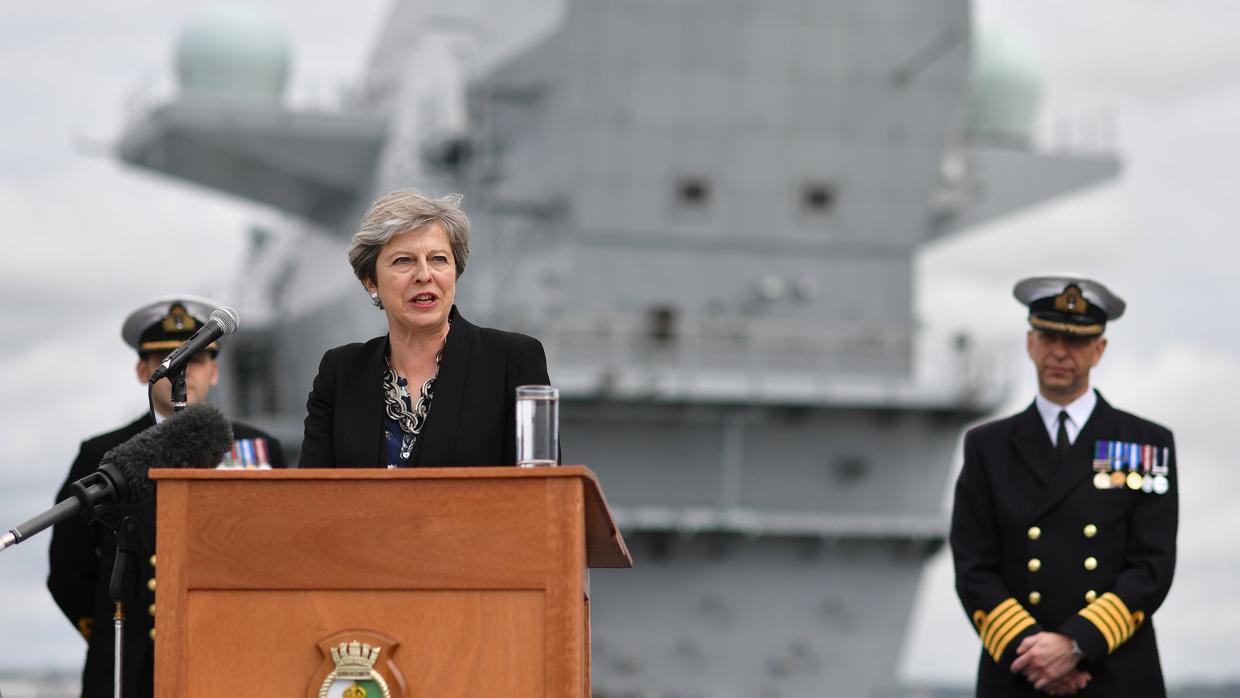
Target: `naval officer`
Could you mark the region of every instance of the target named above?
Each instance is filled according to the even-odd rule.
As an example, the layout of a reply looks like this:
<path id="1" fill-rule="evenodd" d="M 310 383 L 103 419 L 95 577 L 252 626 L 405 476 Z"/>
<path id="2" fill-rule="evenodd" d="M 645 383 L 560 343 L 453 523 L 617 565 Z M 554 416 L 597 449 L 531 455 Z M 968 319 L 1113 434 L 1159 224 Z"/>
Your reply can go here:
<path id="1" fill-rule="evenodd" d="M 1027 352 L 1036 369 L 1039 390 L 1032 404 L 1019 414 L 976 427 L 965 435 L 963 467 L 956 485 L 950 535 L 958 595 L 982 642 L 976 695 L 988 697 L 1056 695 L 1165 697 L 1152 617 L 1167 595 L 1174 571 L 1178 509 L 1176 461 L 1172 433 L 1165 427 L 1112 407 L 1090 383 L 1090 373 L 1106 353 L 1105 325 L 1123 315 L 1125 303 L 1100 283 L 1080 278 L 1056 276 L 1025 279 L 1015 286 L 1014 296 L 1028 308 Z"/>
<path id="2" fill-rule="evenodd" d="M 109 595 L 109 582 L 116 550 L 113 532 L 123 515 L 135 518 L 139 535 L 139 603 L 127 605 L 124 651 L 125 669 L 122 685 L 126 697 L 153 695 L 153 640 L 155 629 L 155 502 L 121 506 L 93 525 L 78 517 L 55 525 L 49 550 L 50 566 L 48 585 L 55 602 L 88 643 L 82 678 L 82 698 L 113 696 L 113 604 Z M 130 314 L 122 328 L 123 340 L 137 351 L 136 377 L 142 386 L 169 353 L 195 334 L 217 305 L 209 300 L 182 295 L 152 301 Z M 267 433 L 233 421 L 234 447 L 220 467 L 286 467 L 280 443 Z M 149 413 L 119 429 L 84 441 L 56 501 L 69 497 L 68 485 L 97 470 L 104 453 L 155 424 Z M 201 403 L 218 380 L 217 342 L 185 364 L 186 396 L 189 405 Z M 153 386 L 152 401 L 158 421 L 173 414 L 170 381 L 162 379 Z"/>

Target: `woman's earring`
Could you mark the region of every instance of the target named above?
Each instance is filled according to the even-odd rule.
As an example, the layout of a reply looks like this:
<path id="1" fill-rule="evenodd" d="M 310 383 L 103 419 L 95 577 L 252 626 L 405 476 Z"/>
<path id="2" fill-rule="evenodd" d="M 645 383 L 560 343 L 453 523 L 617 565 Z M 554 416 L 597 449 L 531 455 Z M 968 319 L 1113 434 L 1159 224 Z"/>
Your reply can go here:
<path id="1" fill-rule="evenodd" d="M 372 304 L 377 308 L 382 309 L 383 307 L 382 303 L 377 292 L 371 292 L 370 296 Z"/>

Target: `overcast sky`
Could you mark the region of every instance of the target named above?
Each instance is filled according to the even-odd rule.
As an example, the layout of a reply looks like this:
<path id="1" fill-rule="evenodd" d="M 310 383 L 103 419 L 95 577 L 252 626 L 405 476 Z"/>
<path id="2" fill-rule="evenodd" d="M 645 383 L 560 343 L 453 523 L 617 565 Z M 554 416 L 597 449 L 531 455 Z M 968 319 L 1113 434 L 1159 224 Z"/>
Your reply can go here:
<path id="1" fill-rule="evenodd" d="M 935 243 L 918 257 L 916 290 L 919 316 L 932 328 L 969 330 L 985 337 L 1009 337 L 1018 358 L 1025 324 L 1009 289 L 1017 277 L 1071 268 L 1104 281 L 1129 302 L 1129 313 L 1108 330 L 1112 342 L 1095 382 L 1114 404 L 1169 425 L 1176 434 L 1182 473 L 1181 557 L 1172 593 L 1156 617 L 1165 670 L 1171 681 L 1240 680 L 1233 643 L 1240 638 L 1240 597 L 1234 593 L 1240 567 L 1240 508 L 1235 507 L 1228 446 L 1240 383 L 1240 334 L 1231 318 L 1237 299 L 1233 268 L 1240 243 L 1232 229 L 1240 218 L 1236 124 L 1240 123 L 1240 4 L 1229 0 L 1120 0 L 1012 2 L 989 0 L 974 6 L 979 28 L 1020 37 L 1042 81 L 1048 114 L 1109 114 L 1125 170 L 1118 180 Z M 116 137 L 130 108 L 167 90 L 173 42 L 180 27 L 211 2 L 130 1 L 120 5 L 44 0 L 8 5 L 0 22 L 0 84 L 5 91 L 0 130 L 0 361 L 0 526 L 11 526 L 48 505 L 82 438 L 122 425 L 143 409 L 144 395 L 132 372 L 133 354 L 119 341 L 120 320 L 139 303 L 174 289 L 221 294 L 245 252 L 245 225 L 272 215 L 219 195 L 121 167 L 99 147 Z M 327 96 L 359 73 L 388 0 L 321 3 L 271 0 L 263 11 L 288 30 L 294 54 L 294 85 L 298 99 Z M 78 666 L 83 646 L 44 591 L 47 535 L 0 555 L 0 666 Z M 951 589 L 950 569 L 941 555 L 927 570 L 901 664 L 903 677 L 911 681 L 968 682 L 973 674 L 979 646 Z M 1032 399 L 1032 372 L 1019 363 L 1009 412 Z"/>

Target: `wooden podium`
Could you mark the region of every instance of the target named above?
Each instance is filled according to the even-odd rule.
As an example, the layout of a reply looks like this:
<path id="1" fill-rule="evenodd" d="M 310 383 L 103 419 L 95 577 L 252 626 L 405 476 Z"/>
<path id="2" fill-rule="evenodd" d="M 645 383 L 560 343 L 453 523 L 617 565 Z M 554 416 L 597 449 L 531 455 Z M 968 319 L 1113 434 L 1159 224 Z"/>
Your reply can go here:
<path id="1" fill-rule="evenodd" d="M 632 560 L 593 473 L 583 466 L 548 468 L 355 469 L 251 471 L 155 469 L 150 476 L 158 481 L 155 695 L 211 698 L 236 695 L 299 696 L 341 695 L 339 682 L 326 681 L 340 663 L 330 650 L 353 639 L 382 649 L 373 669 L 391 698 L 504 697 L 590 697 L 589 567 L 632 567 Z M 341 655 L 357 664 L 356 653 L 342 650 Z"/>

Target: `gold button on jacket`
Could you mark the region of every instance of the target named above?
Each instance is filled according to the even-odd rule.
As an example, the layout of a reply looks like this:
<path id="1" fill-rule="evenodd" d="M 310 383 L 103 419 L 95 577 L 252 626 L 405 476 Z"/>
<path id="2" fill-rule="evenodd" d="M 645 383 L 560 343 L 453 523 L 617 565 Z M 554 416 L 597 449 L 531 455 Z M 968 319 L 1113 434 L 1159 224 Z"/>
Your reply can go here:
<path id="1" fill-rule="evenodd" d="M 1029 572 L 1038 572 L 1041 567 L 1041 561 L 1037 558 L 1033 558 L 1028 561 L 1027 565 Z"/>
<path id="2" fill-rule="evenodd" d="M 1032 605 L 1037 605 L 1041 600 L 1041 596 L 1040 592 L 1036 591 L 1031 591 L 1028 597 L 1029 603 Z"/>
<path id="3" fill-rule="evenodd" d="M 1092 538 L 1096 536 L 1097 532 L 1097 526 L 1091 523 L 1086 525 L 1083 530 L 1083 533 L 1086 538 Z"/>
<path id="4" fill-rule="evenodd" d="M 1039 539 L 1042 533 L 1040 527 L 1036 526 L 1033 526 L 1028 529 L 1027 535 L 1030 540 L 1035 540 Z"/>
<path id="5" fill-rule="evenodd" d="M 1095 570 L 1098 566 L 1098 562 L 1096 558 L 1091 556 L 1085 559 L 1084 564 L 1085 569 L 1091 571 Z"/>

